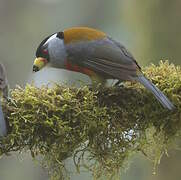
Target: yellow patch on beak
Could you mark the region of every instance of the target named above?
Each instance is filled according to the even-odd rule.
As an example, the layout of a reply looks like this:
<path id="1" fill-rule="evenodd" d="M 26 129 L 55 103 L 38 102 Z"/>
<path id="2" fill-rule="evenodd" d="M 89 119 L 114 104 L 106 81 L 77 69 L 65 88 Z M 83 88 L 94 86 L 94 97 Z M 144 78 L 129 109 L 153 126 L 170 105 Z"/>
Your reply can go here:
<path id="1" fill-rule="evenodd" d="M 33 72 L 36 72 L 40 70 L 45 66 L 46 66 L 47 62 L 48 63 L 47 59 L 39 57 L 35 59 L 33 66 Z"/>

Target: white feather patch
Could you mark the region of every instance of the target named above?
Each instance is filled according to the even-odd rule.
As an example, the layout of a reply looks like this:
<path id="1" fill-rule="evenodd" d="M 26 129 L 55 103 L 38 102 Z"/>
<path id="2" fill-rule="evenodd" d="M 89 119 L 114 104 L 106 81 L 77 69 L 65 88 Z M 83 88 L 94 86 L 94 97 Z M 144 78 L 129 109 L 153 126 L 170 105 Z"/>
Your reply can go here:
<path id="1" fill-rule="evenodd" d="M 50 41 L 54 39 L 55 37 L 56 39 L 57 33 L 53 34 L 45 43 L 46 44 Z"/>

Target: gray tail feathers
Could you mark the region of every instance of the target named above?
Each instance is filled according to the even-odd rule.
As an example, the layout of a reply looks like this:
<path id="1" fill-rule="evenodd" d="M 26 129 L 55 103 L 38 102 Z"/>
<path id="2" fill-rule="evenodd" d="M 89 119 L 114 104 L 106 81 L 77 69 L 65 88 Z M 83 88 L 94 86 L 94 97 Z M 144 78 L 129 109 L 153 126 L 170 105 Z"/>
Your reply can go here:
<path id="1" fill-rule="evenodd" d="M 146 88 L 152 92 L 156 98 L 163 106 L 164 107 L 170 110 L 173 110 L 175 108 L 173 104 L 170 101 L 156 86 L 150 81 L 145 77 L 142 75 L 143 76 L 139 76 L 134 79 L 138 81 L 146 87 L 144 88 Z"/>

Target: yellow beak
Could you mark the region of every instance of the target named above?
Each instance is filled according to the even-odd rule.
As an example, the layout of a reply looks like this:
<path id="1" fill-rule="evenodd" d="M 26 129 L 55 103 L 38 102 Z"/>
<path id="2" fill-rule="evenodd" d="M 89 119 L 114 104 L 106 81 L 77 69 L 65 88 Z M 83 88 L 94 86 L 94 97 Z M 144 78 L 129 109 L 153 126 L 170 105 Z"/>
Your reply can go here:
<path id="1" fill-rule="evenodd" d="M 36 58 L 34 61 L 33 68 L 33 72 L 36 72 L 40 70 L 45 66 L 46 66 L 47 62 L 48 63 L 47 59 L 40 57 Z"/>

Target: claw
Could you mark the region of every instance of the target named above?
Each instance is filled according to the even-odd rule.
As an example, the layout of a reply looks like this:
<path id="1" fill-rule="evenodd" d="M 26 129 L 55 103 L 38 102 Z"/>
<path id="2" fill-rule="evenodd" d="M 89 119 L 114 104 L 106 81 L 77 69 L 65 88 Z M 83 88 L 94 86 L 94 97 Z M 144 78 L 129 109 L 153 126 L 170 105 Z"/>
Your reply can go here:
<path id="1" fill-rule="evenodd" d="M 124 85 L 123 81 L 119 80 L 112 86 L 117 87 L 124 87 Z"/>

